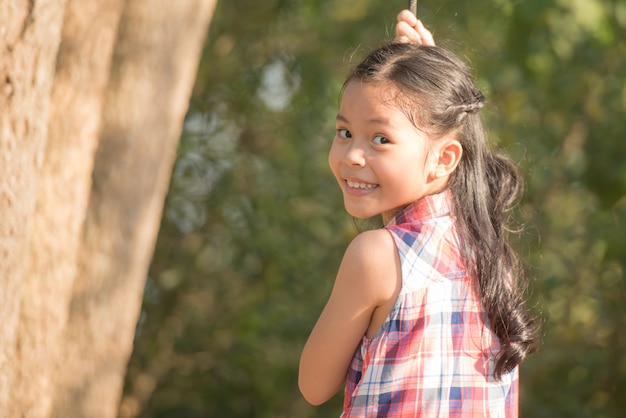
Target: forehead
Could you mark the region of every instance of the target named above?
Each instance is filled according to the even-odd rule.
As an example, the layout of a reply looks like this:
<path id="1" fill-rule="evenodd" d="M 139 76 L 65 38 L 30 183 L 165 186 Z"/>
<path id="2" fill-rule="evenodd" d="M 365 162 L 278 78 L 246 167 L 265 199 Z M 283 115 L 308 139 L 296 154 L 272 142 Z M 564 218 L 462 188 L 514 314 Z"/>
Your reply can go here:
<path id="1" fill-rule="evenodd" d="M 384 120 L 391 122 L 398 123 L 410 122 L 412 117 L 407 110 L 405 95 L 392 83 L 378 83 L 364 82 L 357 80 L 352 80 L 346 84 L 342 95 L 338 118 L 369 118 Z"/>
<path id="2" fill-rule="evenodd" d="M 385 106 L 394 106 L 401 95 L 400 90 L 392 83 L 379 83 L 365 82 L 358 80 L 350 80 L 345 87 L 342 96 L 342 101 L 345 99 L 357 98 L 360 100 L 366 100 L 375 103 L 379 103 Z"/>
<path id="3" fill-rule="evenodd" d="M 357 112 L 392 113 L 399 112 L 402 94 L 396 86 L 392 84 L 383 84 L 363 82 L 356 80 L 352 80 L 346 85 L 342 95 L 340 108 L 344 111 L 353 110 Z"/>

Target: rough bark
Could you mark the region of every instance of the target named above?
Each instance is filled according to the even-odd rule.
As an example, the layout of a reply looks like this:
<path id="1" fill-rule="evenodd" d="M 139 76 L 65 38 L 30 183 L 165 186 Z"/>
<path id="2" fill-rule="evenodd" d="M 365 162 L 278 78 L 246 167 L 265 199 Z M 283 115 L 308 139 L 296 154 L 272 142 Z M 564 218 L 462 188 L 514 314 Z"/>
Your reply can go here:
<path id="1" fill-rule="evenodd" d="M 216 0 L 114 0 L 103 2 L 96 0 L 18 0 L 0 3 L 0 215 L 0 314 L 4 321 L 0 331 L 0 409 L 3 417 L 115 417 L 127 362 L 129 358 L 147 270 L 154 245 L 175 152 L 204 37 Z"/>
<path id="2" fill-rule="evenodd" d="M 27 272 L 20 286 L 22 299 L 18 337 L 20 365 L 17 378 L 13 385 L 13 405 L 29 412 L 29 417 L 49 417 L 53 393 L 54 377 L 60 374 L 55 368 L 59 363 L 72 287 L 77 268 L 78 250 L 81 246 L 81 233 L 86 214 L 93 167 L 93 160 L 98 139 L 105 89 L 108 81 L 113 47 L 123 4 L 121 0 L 102 2 L 68 0 L 62 28 L 61 42 L 56 63 L 56 71 L 52 91 L 47 139 L 38 186 L 39 190 L 28 250 Z"/>
<path id="3" fill-rule="evenodd" d="M 47 125 L 56 54 L 60 40 L 60 32 L 65 2 L 52 0 L 35 2 L 15 0 L 10 2 L 0 1 L 0 316 L 2 323 L 0 330 L 0 411 L 11 417 L 11 411 L 17 408 L 12 397 L 11 389 L 20 365 L 25 363 L 17 349 L 22 285 L 28 278 L 29 246 L 33 241 L 33 222 L 47 137 Z M 44 295 L 31 295 L 35 298 Z"/>

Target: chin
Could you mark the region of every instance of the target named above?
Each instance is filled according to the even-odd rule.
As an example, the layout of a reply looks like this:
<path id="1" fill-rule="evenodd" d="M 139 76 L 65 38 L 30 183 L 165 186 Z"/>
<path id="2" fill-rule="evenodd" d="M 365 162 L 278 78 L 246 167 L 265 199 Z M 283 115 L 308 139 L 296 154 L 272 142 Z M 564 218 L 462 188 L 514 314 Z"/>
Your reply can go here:
<path id="1" fill-rule="evenodd" d="M 345 208 L 347 213 L 351 216 L 355 218 L 362 219 L 366 219 L 374 217 L 380 214 L 378 212 L 374 213 L 367 211 L 363 211 L 346 208 Z"/>

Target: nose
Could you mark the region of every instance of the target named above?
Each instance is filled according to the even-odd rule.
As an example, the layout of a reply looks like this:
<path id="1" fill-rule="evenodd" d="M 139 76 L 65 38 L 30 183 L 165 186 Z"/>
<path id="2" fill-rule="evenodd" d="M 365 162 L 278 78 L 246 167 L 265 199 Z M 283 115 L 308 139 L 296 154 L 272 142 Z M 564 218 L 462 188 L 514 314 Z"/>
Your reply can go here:
<path id="1" fill-rule="evenodd" d="M 344 155 L 344 164 L 351 166 L 356 166 L 361 167 L 365 165 L 365 153 L 363 149 L 355 144 L 354 140 L 347 149 Z"/>

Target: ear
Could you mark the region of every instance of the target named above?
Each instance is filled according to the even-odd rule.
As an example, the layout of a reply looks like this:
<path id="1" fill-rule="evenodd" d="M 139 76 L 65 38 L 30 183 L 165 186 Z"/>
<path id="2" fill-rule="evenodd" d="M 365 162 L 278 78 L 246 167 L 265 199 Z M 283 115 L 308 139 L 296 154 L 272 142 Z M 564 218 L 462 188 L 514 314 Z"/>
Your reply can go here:
<path id="1" fill-rule="evenodd" d="M 431 167 L 431 176 L 433 179 L 442 178 L 447 178 L 456 168 L 461 158 L 463 151 L 462 145 L 455 139 L 446 139 L 444 138 L 435 145 L 432 150 L 433 165 Z"/>

